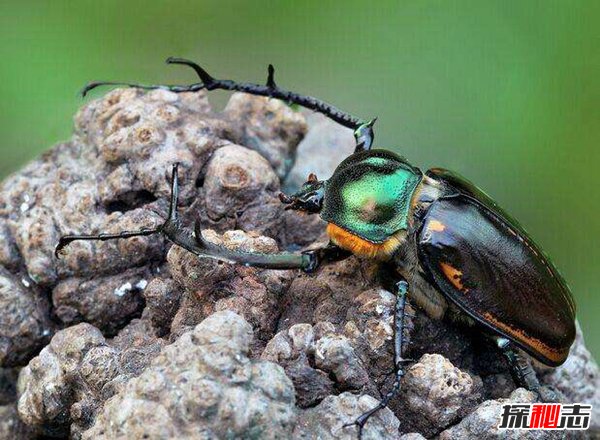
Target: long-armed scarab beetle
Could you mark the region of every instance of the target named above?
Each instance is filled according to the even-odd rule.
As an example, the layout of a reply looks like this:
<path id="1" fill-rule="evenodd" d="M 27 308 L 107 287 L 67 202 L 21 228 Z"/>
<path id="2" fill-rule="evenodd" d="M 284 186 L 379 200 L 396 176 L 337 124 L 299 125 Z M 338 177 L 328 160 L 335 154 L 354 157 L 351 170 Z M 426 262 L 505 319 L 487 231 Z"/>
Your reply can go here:
<path id="1" fill-rule="evenodd" d="M 318 99 L 283 90 L 275 85 L 273 67 L 269 66 L 267 85 L 260 85 L 215 79 L 198 65 L 188 60 L 170 58 L 167 63 L 188 65 L 199 75 L 201 82 L 187 86 L 144 86 L 136 84 L 105 82 L 90 83 L 84 90 L 84 94 L 97 86 L 110 84 L 149 89 L 161 88 L 177 92 L 224 89 L 281 99 L 321 113 L 344 126 L 355 130 L 356 151 L 339 165 L 330 179 L 321 182 L 312 174 L 296 194 L 280 196 L 287 208 L 320 215 L 326 222 L 330 242 L 326 247 L 300 253 L 263 254 L 232 251 L 203 240 L 198 222 L 193 232 L 181 224 L 176 209 L 178 197 L 177 165 L 173 167 L 169 215 L 163 225 L 153 230 L 124 231 L 118 234 L 72 235 L 62 237 L 56 249 L 57 254 L 73 240 L 109 240 L 162 233 L 174 243 L 199 256 L 264 268 L 314 270 L 323 262 L 341 260 L 351 255 L 384 261 L 391 267 L 396 281 L 395 336 L 394 340 L 396 379 L 392 388 L 378 405 L 355 420 L 360 432 L 371 415 L 385 406 L 399 389 L 406 361 L 402 353 L 405 302 L 407 296 L 434 318 L 441 318 L 448 309 L 464 314 L 495 341 L 507 360 L 518 384 L 541 395 L 542 390 L 533 370 L 515 348 L 520 348 L 539 361 L 550 366 L 560 366 L 566 359 L 575 336 L 575 307 L 570 291 L 554 266 L 524 230 L 490 198 L 470 182 L 452 172 L 442 169 L 431 169 L 424 173 L 393 152 L 372 148 L 374 120 L 366 123 Z"/>

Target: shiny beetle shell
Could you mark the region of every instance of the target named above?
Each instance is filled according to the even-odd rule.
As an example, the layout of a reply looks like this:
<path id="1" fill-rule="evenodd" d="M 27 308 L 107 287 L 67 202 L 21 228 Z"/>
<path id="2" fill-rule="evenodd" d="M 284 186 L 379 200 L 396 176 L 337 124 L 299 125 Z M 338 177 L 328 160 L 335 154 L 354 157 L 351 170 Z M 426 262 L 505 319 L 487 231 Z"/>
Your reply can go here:
<path id="1" fill-rule="evenodd" d="M 437 169 L 428 171 L 428 175 L 447 185 L 450 193 L 432 203 L 426 214 L 418 237 L 419 259 L 435 285 L 452 301 L 473 318 L 514 342 L 538 360 L 550 366 L 558 366 L 565 361 L 575 337 L 575 306 L 570 290 L 554 266 L 520 226 L 500 209 L 492 200 L 468 181 L 453 173 Z"/>

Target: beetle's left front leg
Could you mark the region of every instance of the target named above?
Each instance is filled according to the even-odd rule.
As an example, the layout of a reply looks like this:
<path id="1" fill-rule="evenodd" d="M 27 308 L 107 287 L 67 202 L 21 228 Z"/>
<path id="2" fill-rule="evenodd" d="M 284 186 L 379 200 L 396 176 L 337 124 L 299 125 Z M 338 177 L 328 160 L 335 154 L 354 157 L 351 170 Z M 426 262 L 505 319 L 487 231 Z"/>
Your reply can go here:
<path id="1" fill-rule="evenodd" d="M 404 279 L 396 284 L 396 298 L 394 318 L 394 346 L 395 354 L 394 358 L 395 374 L 395 380 L 392 387 L 381 400 L 377 406 L 359 416 L 354 422 L 345 425 L 343 427 L 357 425 L 359 432 L 359 440 L 362 436 L 364 426 L 370 417 L 380 410 L 386 407 L 394 396 L 399 392 L 401 380 L 405 373 L 404 369 L 404 365 L 408 360 L 403 357 L 402 349 L 403 345 L 404 321 L 405 314 L 406 298 L 408 291 L 408 284 Z"/>

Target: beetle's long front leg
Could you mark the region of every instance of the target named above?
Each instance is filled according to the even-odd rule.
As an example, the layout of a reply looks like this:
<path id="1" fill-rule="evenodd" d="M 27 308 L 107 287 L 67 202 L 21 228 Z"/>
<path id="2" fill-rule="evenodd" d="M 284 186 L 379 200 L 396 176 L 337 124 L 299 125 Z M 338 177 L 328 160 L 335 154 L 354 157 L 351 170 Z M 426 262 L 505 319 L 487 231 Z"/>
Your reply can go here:
<path id="1" fill-rule="evenodd" d="M 322 263 L 325 263 L 344 260 L 353 254 L 352 253 L 339 247 L 333 243 L 329 243 L 326 247 L 305 251 L 302 253 L 310 258 L 310 263 L 308 267 L 303 270 L 308 273 L 314 272 Z"/>
<path id="2" fill-rule="evenodd" d="M 364 121 L 319 99 L 282 89 L 276 85 L 274 78 L 274 67 L 269 64 L 267 80 L 265 85 L 238 82 L 230 80 L 216 79 L 197 63 L 186 59 L 170 57 L 165 61 L 169 64 L 185 65 L 192 68 L 196 73 L 202 82 L 186 86 L 172 85 L 146 85 L 124 82 L 102 81 L 89 83 L 82 90 L 83 97 L 90 91 L 100 86 L 109 85 L 132 87 L 146 90 L 163 89 L 177 93 L 190 92 L 196 92 L 204 89 L 209 91 L 218 89 L 223 90 L 244 92 L 254 95 L 279 99 L 288 103 L 293 103 L 322 114 L 345 127 L 355 130 L 356 147 L 355 152 L 371 149 L 374 136 L 373 125 L 376 120 Z"/>
<path id="3" fill-rule="evenodd" d="M 408 291 L 408 284 L 404 279 L 396 284 L 396 298 L 394 320 L 394 345 L 395 355 L 394 359 L 395 371 L 395 380 L 392 387 L 381 400 L 377 406 L 359 416 L 354 422 L 343 426 L 358 426 L 359 432 L 359 439 L 362 438 L 362 433 L 364 426 L 370 417 L 380 410 L 386 407 L 394 396 L 399 392 L 401 380 L 405 373 L 404 369 L 404 365 L 408 360 L 404 358 L 402 353 L 405 309 L 406 302 L 406 298 Z"/>
<path id="4" fill-rule="evenodd" d="M 158 233 L 162 233 L 174 243 L 201 257 L 207 257 L 226 262 L 243 264 L 249 266 L 274 269 L 300 269 L 306 272 L 313 272 L 324 261 L 333 261 L 345 258 L 350 254 L 332 245 L 319 249 L 298 253 L 285 252 L 272 254 L 234 251 L 204 240 L 198 222 L 194 231 L 183 226 L 177 213 L 177 205 L 179 192 L 178 175 L 178 165 L 174 164 L 172 171 L 171 193 L 168 216 L 163 225 L 154 229 L 142 229 L 135 231 L 123 231 L 115 234 L 103 233 L 92 235 L 69 235 L 61 237 L 55 251 L 57 257 L 70 242 L 81 240 L 87 240 L 102 241 L 152 235 Z"/>
<path id="5" fill-rule="evenodd" d="M 177 206 L 179 190 L 178 181 L 177 164 L 174 164 L 172 174 L 171 194 L 168 217 L 161 230 L 170 241 L 201 257 L 211 258 L 222 261 L 269 269 L 300 269 L 306 272 L 313 272 L 322 261 L 331 261 L 349 256 L 349 253 L 344 255 L 342 250 L 332 245 L 325 248 L 299 253 L 284 252 L 271 254 L 239 251 L 231 250 L 223 246 L 212 243 L 203 238 L 200 223 L 196 222 L 194 231 L 181 225 L 177 212 Z"/>
<path id="6" fill-rule="evenodd" d="M 542 387 L 531 365 L 526 358 L 519 353 L 512 342 L 506 338 L 499 336 L 495 338 L 497 344 L 507 361 L 511 369 L 511 373 L 518 386 L 521 386 L 537 394 L 540 399 L 545 402 L 553 402 L 557 400 L 556 394 Z"/>

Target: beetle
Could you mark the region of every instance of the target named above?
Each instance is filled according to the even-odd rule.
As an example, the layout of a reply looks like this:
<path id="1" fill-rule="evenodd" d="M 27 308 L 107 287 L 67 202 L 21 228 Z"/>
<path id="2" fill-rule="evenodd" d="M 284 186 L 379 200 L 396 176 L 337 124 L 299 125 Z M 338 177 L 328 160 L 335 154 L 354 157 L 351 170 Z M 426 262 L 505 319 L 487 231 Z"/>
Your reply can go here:
<path id="1" fill-rule="evenodd" d="M 202 82 L 186 86 L 145 85 L 113 82 L 93 82 L 84 87 L 83 94 L 101 85 L 115 85 L 149 89 L 164 89 L 179 93 L 218 89 L 244 92 L 279 99 L 322 113 L 334 121 L 354 130 L 356 145 L 355 152 L 341 162 L 328 180 L 319 180 L 313 173 L 297 192 L 291 195 L 280 194 L 281 201 L 289 209 L 320 215 L 327 223 L 327 231 L 330 241 L 327 246 L 299 253 L 285 252 L 273 254 L 234 251 L 204 240 L 198 220 L 193 230 L 182 225 L 177 213 L 178 189 L 177 163 L 173 166 L 169 212 L 166 221 L 158 228 L 107 234 L 62 236 L 56 248 L 56 257 L 74 240 L 111 240 L 162 233 L 174 243 L 201 257 L 270 269 L 300 269 L 310 274 L 322 264 L 354 256 L 380 261 L 390 267 L 395 281 L 396 302 L 394 316 L 395 381 L 391 389 L 374 408 L 364 413 L 349 425 L 357 425 L 360 436 L 367 420 L 376 412 L 385 407 L 399 390 L 407 360 L 403 356 L 403 331 L 407 296 L 430 316 L 438 319 L 447 314 L 464 316 L 495 341 L 507 360 L 517 384 L 537 393 L 544 400 L 553 400 L 553 393 L 542 388 L 531 366 L 517 349 L 521 349 L 545 365 L 556 367 L 565 361 L 575 337 L 575 305 L 569 288 L 555 267 L 521 226 L 478 187 L 454 172 L 438 168 L 423 172 L 394 152 L 372 148 L 375 120 L 363 121 L 318 99 L 281 89 L 275 84 L 273 66 L 269 65 L 266 84 L 262 85 L 215 79 L 196 63 L 182 58 L 169 58 L 166 63 L 186 65 L 194 69 Z"/>

